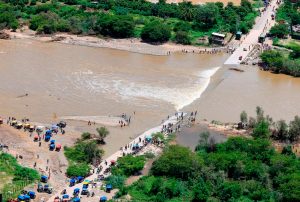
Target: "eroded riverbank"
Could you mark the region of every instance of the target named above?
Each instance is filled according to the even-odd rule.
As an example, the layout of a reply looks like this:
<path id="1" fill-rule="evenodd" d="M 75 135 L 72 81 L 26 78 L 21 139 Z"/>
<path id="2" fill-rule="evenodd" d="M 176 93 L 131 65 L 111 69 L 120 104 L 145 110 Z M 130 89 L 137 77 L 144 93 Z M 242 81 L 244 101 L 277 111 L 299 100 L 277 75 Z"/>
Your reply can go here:
<path id="1" fill-rule="evenodd" d="M 66 44 L 71 45 L 92 47 L 99 48 L 106 48 L 144 54 L 159 56 L 165 56 L 171 53 L 182 52 L 188 53 L 203 54 L 204 51 L 208 54 L 216 54 L 216 52 L 227 52 L 229 48 L 225 47 L 201 47 L 189 45 L 185 45 L 177 44 L 169 42 L 161 44 L 152 44 L 146 43 L 137 38 L 121 39 L 104 38 L 100 38 L 96 36 L 88 36 L 74 35 L 66 33 L 59 33 L 51 35 L 36 35 L 36 32 L 24 27 L 21 32 L 19 29 L 15 32 L 7 30 L 4 31 L 9 35 L 11 39 L 29 39 L 44 42 L 53 42 Z"/>

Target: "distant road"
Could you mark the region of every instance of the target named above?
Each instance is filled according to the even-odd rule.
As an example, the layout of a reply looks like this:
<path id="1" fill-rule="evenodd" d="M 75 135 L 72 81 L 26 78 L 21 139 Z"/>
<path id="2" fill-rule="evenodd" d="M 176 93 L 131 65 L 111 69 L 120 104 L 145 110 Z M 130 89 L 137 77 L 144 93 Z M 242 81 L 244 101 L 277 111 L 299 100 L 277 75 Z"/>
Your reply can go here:
<path id="1" fill-rule="evenodd" d="M 275 6 L 275 11 L 278 6 L 276 2 L 276 0 L 272 0 L 267 8 L 267 10 L 259 17 L 257 17 L 256 22 L 252 29 L 251 30 L 247 35 L 241 42 L 241 43 L 236 49 L 230 57 L 226 60 L 224 64 L 227 65 L 239 65 L 241 61 L 240 62 L 239 58 L 241 55 L 243 60 L 251 51 L 254 46 L 254 45 L 258 43 L 258 39 L 261 34 L 266 34 L 269 30 L 275 23 L 275 22 L 276 21 L 271 19 L 271 15 L 274 13 L 273 9 Z M 243 50 L 246 49 L 246 51 Z"/>

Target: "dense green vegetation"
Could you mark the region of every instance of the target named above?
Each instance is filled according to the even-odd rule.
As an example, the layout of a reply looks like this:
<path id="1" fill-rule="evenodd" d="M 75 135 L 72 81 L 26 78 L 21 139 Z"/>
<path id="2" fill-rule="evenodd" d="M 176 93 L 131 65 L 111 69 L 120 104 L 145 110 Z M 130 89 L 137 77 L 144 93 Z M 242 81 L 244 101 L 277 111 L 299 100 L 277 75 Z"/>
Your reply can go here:
<path id="1" fill-rule="evenodd" d="M 242 112 L 241 119 L 245 122 L 249 122 L 252 137 L 239 137 L 229 138 L 226 142 L 218 144 L 209 141 L 209 132 L 202 133 L 199 143 L 194 152 L 184 147 L 177 145 L 167 146 L 162 154 L 153 164 L 150 175 L 143 177 L 132 185 L 128 187 L 122 187 L 121 191 L 116 195 L 119 197 L 128 194 L 132 197 L 132 201 L 176 202 L 185 201 L 248 201 L 278 201 L 291 202 L 300 200 L 300 161 L 293 152 L 291 146 L 287 146 L 279 153 L 275 151 L 269 139 L 275 135 L 284 134 L 287 139 L 294 141 L 300 137 L 300 118 L 297 117 L 288 125 L 281 121 L 274 123 L 270 117 L 264 115 L 264 111 L 261 107 L 257 107 L 256 111 L 257 117 L 248 117 L 246 112 Z"/>
<path id="2" fill-rule="evenodd" d="M 127 155 L 125 156 L 117 159 L 117 166 L 113 166 L 111 171 L 112 175 L 111 175 L 105 180 L 107 184 L 111 184 L 114 188 L 118 188 L 120 190 L 119 191 L 116 196 L 121 196 L 127 193 L 127 188 L 125 185 L 125 181 L 127 177 L 134 175 L 139 175 L 140 173 L 139 172 L 144 168 L 146 159 L 144 156 L 137 156 Z"/>
<path id="3" fill-rule="evenodd" d="M 84 163 L 80 163 L 74 164 L 74 163 L 69 166 L 68 165 L 67 171 L 67 175 L 71 177 L 80 176 L 84 176 L 84 177 L 88 175 L 90 171 L 90 166 L 88 164 Z"/>
<path id="4" fill-rule="evenodd" d="M 8 154 L 4 153 L 0 153 L 0 182 L 2 190 L 0 190 L 0 192 L 4 194 L 4 200 L 5 200 L 10 197 L 12 198 L 17 196 L 24 187 L 32 183 L 36 180 L 39 179 L 39 174 L 36 170 L 21 166 L 14 157 Z M 9 192 L 13 194 L 8 194 Z"/>
<path id="5" fill-rule="evenodd" d="M 300 46 L 299 46 L 295 48 L 294 47 L 291 53 L 287 54 L 284 52 L 276 50 L 272 50 L 264 51 L 260 56 L 261 59 L 263 63 L 263 67 L 265 70 L 269 70 L 275 73 L 281 73 L 291 75 L 295 77 L 299 77 L 300 75 Z"/>
<path id="6" fill-rule="evenodd" d="M 178 43 L 188 44 L 192 43 L 196 43 L 199 36 L 209 35 L 212 31 L 217 31 L 226 33 L 231 32 L 233 33 L 239 30 L 246 34 L 254 23 L 254 20 L 257 14 L 252 7 L 248 0 L 242 0 L 241 6 L 235 6 L 230 2 L 226 7 L 221 3 L 209 3 L 202 5 L 193 5 L 189 2 L 184 2 L 177 4 L 168 4 L 163 0 L 157 3 L 153 3 L 142 0 L 102 0 L 95 2 L 88 0 L 59 0 L 61 1 L 27 0 L 20 1 L 14 0 L 2 0 L 0 3 L 0 29 L 5 28 L 17 29 L 21 25 L 28 24 L 31 29 L 36 31 L 41 34 L 51 34 L 57 32 L 69 32 L 75 34 L 97 35 L 113 37 L 115 38 L 140 37 L 148 42 L 164 42 L 171 39 Z M 177 26 L 180 24 L 186 24 L 183 26 Z"/>
<path id="7" fill-rule="evenodd" d="M 300 45 L 296 43 L 288 42 L 290 43 L 283 43 L 281 39 L 285 39 L 289 35 L 296 39 L 300 39 L 300 34 L 294 33 L 292 27 L 300 24 L 300 11 L 299 13 L 300 4 L 299 2 L 295 3 L 292 3 L 292 0 L 284 0 L 284 2 L 279 8 L 276 14 L 276 18 L 277 24 L 271 28 L 270 32 L 270 36 L 274 37 L 273 41 L 273 45 L 278 46 L 284 47 L 293 51 L 289 53 L 282 51 L 277 50 L 277 51 L 272 50 L 266 51 L 260 56 L 262 60 L 264 69 L 269 70 L 275 73 L 281 73 L 291 75 L 296 77 L 300 77 Z"/>
<path id="8" fill-rule="evenodd" d="M 248 120 L 248 114 L 244 111 L 242 112 L 240 116 L 240 121 L 243 123 L 248 125 L 244 128 L 247 129 L 253 130 L 252 135 L 255 138 L 271 138 L 274 140 L 279 140 L 284 142 L 288 142 L 292 143 L 300 139 L 300 117 L 295 115 L 294 119 L 289 122 L 289 124 L 284 120 L 274 121 L 271 117 L 267 115 L 267 116 L 264 115 L 264 111 L 259 105 L 256 109 L 256 117 L 250 117 Z"/>
<path id="9" fill-rule="evenodd" d="M 273 27 L 271 31 L 273 30 L 274 33 L 274 30 L 276 34 L 273 36 L 276 36 L 282 38 L 288 35 L 289 34 L 294 35 L 294 34 L 291 28 L 292 28 L 292 26 L 300 24 L 300 14 L 298 10 L 300 7 L 300 2 L 295 3 L 291 3 L 294 1 L 292 0 L 284 0 L 284 4 L 281 5 L 278 10 L 276 14 L 276 20 L 278 24 Z"/>
<path id="10" fill-rule="evenodd" d="M 140 171 L 144 168 L 145 162 L 146 160 L 144 156 L 138 156 L 126 155 L 126 156 L 119 158 L 117 162 L 117 166 L 112 168 L 112 174 L 114 175 L 129 176 L 137 174 Z"/>
<path id="11" fill-rule="evenodd" d="M 100 161 L 103 155 L 104 151 L 100 149 L 99 148 L 96 140 L 92 140 L 91 138 L 91 134 L 89 133 L 83 133 L 81 137 L 82 138 L 78 140 L 73 147 L 66 147 L 64 148 L 65 152 L 65 155 L 69 161 L 69 166 L 67 169 L 67 175 L 71 177 L 74 176 L 86 176 L 89 174 L 90 168 L 89 164 L 92 164 Z"/>
<path id="12" fill-rule="evenodd" d="M 142 31 L 141 36 L 142 39 L 147 42 L 161 42 L 159 43 L 165 42 L 169 40 L 171 36 L 171 29 L 167 26 L 169 25 L 162 24 L 157 21 L 153 21 L 145 26 Z"/>
<path id="13" fill-rule="evenodd" d="M 126 189 L 124 193 L 129 193 L 133 199 L 132 201 L 217 201 L 300 201 L 300 193 L 298 188 L 300 185 L 300 162 L 292 152 L 283 154 L 276 153 L 267 139 L 252 139 L 240 137 L 235 138 L 230 138 L 227 142 L 216 145 L 215 150 L 211 151 L 201 150 L 195 153 L 186 148 L 179 146 L 172 146 L 168 147 L 160 158 L 155 163 L 152 169 L 152 174 L 142 178 L 131 186 Z"/>

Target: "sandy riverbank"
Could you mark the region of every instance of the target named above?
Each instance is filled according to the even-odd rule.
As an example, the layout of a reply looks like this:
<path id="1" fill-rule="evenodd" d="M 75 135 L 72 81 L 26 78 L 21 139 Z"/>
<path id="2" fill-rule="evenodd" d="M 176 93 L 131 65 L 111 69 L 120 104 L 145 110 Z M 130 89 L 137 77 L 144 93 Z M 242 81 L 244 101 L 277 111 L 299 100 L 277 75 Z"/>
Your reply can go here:
<path id="1" fill-rule="evenodd" d="M 120 126 L 120 122 L 121 122 L 127 125 L 127 121 L 123 118 L 122 117 L 110 116 L 62 116 L 64 117 L 59 117 L 64 120 L 69 120 L 82 121 L 88 123 L 90 122 L 92 124 L 100 124 L 106 126 Z"/>
<path id="2" fill-rule="evenodd" d="M 55 189 L 57 189 L 62 185 L 66 183 L 66 179 L 65 174 L 68 163 L 63 152 L 63 148 L 60 152 L 54 151 L 49 151 L 48 147 L 48 143 L 42 141 L 41 147 L 38 146 L 38 142 L 33 142 L 33 137 L 27 132 L 23 132 L 23 130 L 18 130 L 5 124 L 0 126 L 0 143 L 3 144 L 8 145 L 9 149 L 8 150 L 4 149 L 4 151 L 14 156 L 22 156 L 22 158 L 18 158 L 18 162 L 22 165 L 27 167 L 34 168 L 34 163 L 36 163 L 36 169 L 40 174 L 49 175 L 49 170 L 47 168 L 51 169 L 51 175 L 49 181 L 50 185 Z M 61 134 L 56 135 L 55 138 L 57 142 L 63 144 L 61 145 L 73 144 L 74 140 L 74 133 L 67 132 L 63 137 Z M 50 195 L 46 194 L 39 194 L 36 200 L 38 201 L 43 197 L 47 198 Z M 36 191 L 36 186 L 33 186 L 28 189 Z"/>
<path id="3" fill-rule="evenodd" d="M 226 47 L 218 47 L 214 48 L 206 47 L 200 47 L 188 45 L 182 45 L 169 42 L 159 45 L 154 45 L 147 43 L 142 42 L 141 40 L 136 38 L 124 39 L 105 39 L 94 36 L 86 36 L 74 35 L 66 33 L 58 33 L 50 36 L 46 35 L 36 35 L 36 32 L 28 29 L 29 28 L 25 28 L 21 30 L 17 29 L 16 33 L 5 29 L 5 33 L 9 34 L 11 39 L 32 39 L 44 42 L 54 42 L 73 45 L 88 46 L 88 47 L 107 48 L 114 49 L 132 52 L 137 53 L 155 55 L 168 55 L 169 53 L 180 52 L 185 51 L 186 52 L 199 54 L 200 51 L 206 51 L 208 52 L 217 50 L 226 52 L 227 51 Z"/>

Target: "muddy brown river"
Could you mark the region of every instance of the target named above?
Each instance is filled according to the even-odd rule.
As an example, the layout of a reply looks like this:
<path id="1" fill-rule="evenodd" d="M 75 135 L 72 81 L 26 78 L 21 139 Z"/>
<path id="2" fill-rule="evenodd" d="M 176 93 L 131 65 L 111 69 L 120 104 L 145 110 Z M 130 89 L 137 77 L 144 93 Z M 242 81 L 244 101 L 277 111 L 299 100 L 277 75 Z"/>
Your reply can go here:
<path id="1" fill-rule="evenodd" d="M 27 40 L 12 40 L 10 41 L 0 41 L 0 71 L 1 77 L 0 86 L 2 113 L 8 114 L 12 112 L 18 116 L 29 116 L 41 119 L 52 118 L 53 114 L 57 116 L 96 115 L 115 115 L 130 111 L 168 112 L 178 110 L 188 105 L 198 98 L 209 84 L 210 78 L 218 69 L 227 56 L 226 55 L 206 56 L 177 54 L 170 56 L 157 56 L 145 55 L 114 50 L 49 43 L 44 43 Z"/>
<path id="2" fill-rule="evenodd" d="M 264 107 L 265 111 L 276 119 L 292 119 L 294 115 L 300 114 L 300 79 L 293 78 L 283 75 L 277 75 L 261 71 L 256 67 L 241 67 L 246 71 L 243 73 L 231 71 L 222 66 L 228 55 L 224 54 L 210 55 L 184 54 L 180 53 L 167 56 L 153 56 L 108 49 L 78 46 L 55 43 L 48 43 L 22 39 L 20 40 L 0 41 L 0 116 L 29 117 L 32 121 L 45 122 L 55 122 L 62 116 L 115 116 L 125 113 L 131 115 L 136 112 L 132 119 L 132 125 L 126 129 L 110 128 L 112 134 L 107 138 L 108 143 L 114 143 L 107 153 L 114 151 L 142 132 L 159 124 L 167 115 L 179 110 L 188 111 L 197 111 L 201 119 L 228 121 L 237 121 L 242 110 L 248 111 L 250 115 L 254 115 L 256 105 Z M 89 130 L 84 127 L 85 124 L 79 124 L 79 130 Z"/>

